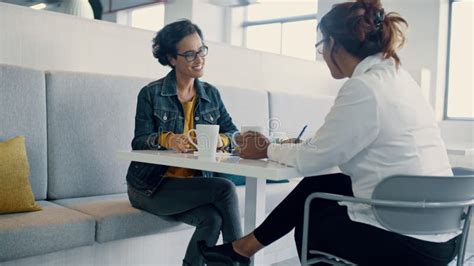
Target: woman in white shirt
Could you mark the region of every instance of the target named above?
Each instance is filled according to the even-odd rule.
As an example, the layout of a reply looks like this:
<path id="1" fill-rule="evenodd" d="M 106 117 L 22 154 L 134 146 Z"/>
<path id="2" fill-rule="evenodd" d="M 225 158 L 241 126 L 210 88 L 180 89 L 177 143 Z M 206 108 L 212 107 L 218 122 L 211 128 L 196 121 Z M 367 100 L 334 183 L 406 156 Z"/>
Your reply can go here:
<path id="1" fill-rule="evenodd" d="M 322 53 L 334 79 L 349 78 L 339 91 L 334 104 L 321 127 L 313 137 L 301 143 L 272 144 L 262 135 L 254 132 L 245 134 L 240 139 L 240 143 L 246 143 L 241 152 L 241 157 L 253 159 L 267 158 L 296 168 L 304 174 L 314 173 L 337 165 L 343 173 L 304 178 L 299 184 L 275 209 L 260 226 L 247 236 L 226 245 L 209 248 L 201 246 L 202 255 L 209 261 L 224 261 L 232 260 L 246 264 L 254 253 L 295 229 L 295 241 L 300 255 L 304 206 L 306 197 L 313 192 L 325 192 L 366 198 L 370 198 L 375 187 L 382 179 L 395 174 L 452 176 L 452 172 L 434 115 L 429 105 L 425 100 L 418 85 L 400 65 L 400 60 L 395 51 L 405 40 L 401 26 L 408 24 L 396 13 L 385 14 L 379 1 L 359 0 L 335 5 L 320 21 L 319 28 L 324 38 L 319 44 L 323 45 Z M 309 248 L 327 252 L 347 259 L 360 265 L 387 265 L 445 265 L 455 257 L 457 234 L 420 235 L 402 235 L 389 231 L 377 222 L 370 207 L 358 204 L 346 204 L 342 206 L 334 202 L 316 199 L 311 206 Z"/>

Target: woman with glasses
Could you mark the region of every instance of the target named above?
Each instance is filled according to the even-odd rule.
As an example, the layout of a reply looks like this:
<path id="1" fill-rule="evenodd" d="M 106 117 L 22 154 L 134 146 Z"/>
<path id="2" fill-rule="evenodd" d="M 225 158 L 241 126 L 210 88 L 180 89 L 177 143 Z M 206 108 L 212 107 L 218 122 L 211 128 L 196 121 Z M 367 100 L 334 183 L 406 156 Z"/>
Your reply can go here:
<path id="1" fill-rule="evenodd" d="M 203 42 L 203 36 L 199 27 L 188 20 L 182 20 L 167 25 L 157 33 L 152 45 L 154 57 L 163 65 L 171 67 L 171 71 L 164 77 L 145 86 L 138 95 L 134 137 L 132 143 L 132 150 L 168 149 L 181 153 L 193 150 L 187 135 L 188 130 L 195 128 L 195 124 L 212 124 L 219 125 L 221 134 L 218 143 L 218 148 L 223 150 L 230 149 L 230 136 L 237 130 L 223 103 L 218 90 L 210 84 L 199 80 L 203 73 L 208 48 Z M 197 249 L 197 241 L 201 240 L 210 245 L 215 245 L 221 231 L 225 242 L 230 242 L 242 236 L 237 196 L 234 184 L 225 178 L 205 178 L 212 177 L 213 173 L 183 168 L 132 162 L 127 173 L 128 194 L 131 204 L 135 207 L 171 220 L 180 221 L 195 226 L 196 229 L 188 245 L 182 265 L 203 265 L 203 261 Z"/>
<path id="2" fill-rule="evenodd" d="M 241 157 L 252 159 L 265 158 L 295 167 L 302 173 L 315 173 L 337 165 L 343 173 L 305 177 L 294 189 L 253 232 L 234 242 L 211 248 L 201 245 L 204 257 L 210 261 L 234 261 L 248 263 L 251 256 L 293 230 L 297 249 L 301 255 L 303 221 L 305 200 L 312 192 L 324 192 L 370 199 L 375 186 L 385 178 L 394 175 L 422 175 L 453 176 L 444 144 L 431 107 L 422 94 L 420 87 L 402 67 L 396 51 L 405 41 L 403 29 L 408 23 L 396 13 L 385 13 L 379 0 L 359 0 L 337 4 L 321 19 L 319 25 L 322 35 L 322 55 L 333 77 L 337 79 L 349 78 L 339 90 L 333 106 L 320 129 L 309 139 L 301 143 L 271 144 L 263 135 L 256 133 L 244 133 L 236 143 L 247 143 L 240 151 Z M 408 235 L 392 232 L 378 222 L 372 209 L 367 205 L 343 203 L 319 199 L 313 201 L 310 207 L 308 245 L 310 250 L 317 250 L 341 257 L 360 265 L 446 265 L 454 258 L 456 251 L 457 233 L 422 234 Z"/>

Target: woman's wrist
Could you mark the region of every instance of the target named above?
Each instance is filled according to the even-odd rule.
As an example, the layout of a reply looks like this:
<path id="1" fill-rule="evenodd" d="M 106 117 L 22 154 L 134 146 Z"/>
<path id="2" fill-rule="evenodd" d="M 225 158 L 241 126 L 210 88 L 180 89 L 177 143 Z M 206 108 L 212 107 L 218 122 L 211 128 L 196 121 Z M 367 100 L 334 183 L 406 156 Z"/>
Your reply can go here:
<path id="1" fill-rule="evenodd" d="M 166 138 L 166 148 L 168 149 L 172 149 L 173 147 L 174 140 L 175 134 L 172 132 L 168 132 Z"/>

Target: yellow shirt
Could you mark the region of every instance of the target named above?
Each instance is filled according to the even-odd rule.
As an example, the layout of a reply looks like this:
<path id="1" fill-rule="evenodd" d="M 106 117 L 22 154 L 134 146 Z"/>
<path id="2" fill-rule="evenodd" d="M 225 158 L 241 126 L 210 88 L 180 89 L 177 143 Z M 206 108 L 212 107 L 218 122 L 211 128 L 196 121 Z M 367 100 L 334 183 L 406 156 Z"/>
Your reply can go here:
<path id="1" fill-rule="evenodd" d="M 181 103 L 183 108 L 184 114 L 184 125 L 183 134 L 187 134 L 189 130 L 194 129 L 194 108 L 196 101 L 196 97 L 193 97 L 190 101 Z M 195 176 L 197 171 L 193 169 L 174 167 L 169 167 L 164 175 L 170 177 L 183 177 L 183 178 Z M 160 145 L 168 149 L 169 148 L 166 141 L 167 137 L 171 132 L 165 132 L 160 135 Z M 229 138 L 223 134 L 220 135 L 225 147 L 230 143 Z"/>

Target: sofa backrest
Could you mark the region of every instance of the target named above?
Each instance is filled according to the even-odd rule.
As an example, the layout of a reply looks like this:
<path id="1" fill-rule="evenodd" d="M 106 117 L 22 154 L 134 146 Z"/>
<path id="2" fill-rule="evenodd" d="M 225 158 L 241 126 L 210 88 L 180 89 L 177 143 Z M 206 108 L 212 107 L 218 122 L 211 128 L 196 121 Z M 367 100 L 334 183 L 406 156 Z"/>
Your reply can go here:
<path id="1" fill-rule="evenodd" d="M 228 112 L 231 116 L 235 125 L 240 130 L 242 125 L 247 126 L 263 126 L 268 135 L 268 126 L 269 112 L 268 95 L 268 91 L 258 90 L 237 88 L 226 86 L 217 86 L 220 92 L 223 101 Z"/>
<path id="2" fill-rule="evenodd" d="M 48 124 L 48 165 L 49 169 L 48 186 L 48 198 L 55 199 L 121 193 L 126 191 L 125 175 L 129 162 L 117 160 L 116 155 L 117 150 L 130 150 L 130 144 L 133 136 L 136 101 L 139 90 L 152 80 L 142 78 L 126 77 L 83 73 L 65 72 L 51 72 L 46 74 L 46 85 Z"/>
<path id="3" fill-rule="evenodd" d="M 292 94 L 285 92 L 269 92 L 270 108 L 271 130 L 273 132 L 285 132 L 289 138 L 296 138 L 304 125 L 308 125 L 304 135 L 302 138 L 305 139 L 310 137 L 321 127 L 324 122 L 325 117 L 328 113 L 334 102 L 335 97 L 329 96 L 310 96 L 306 95 Z"/>
<path id="4" fill-rule="evenodd" d="M 46 159 L 47 153 L 46 112 L 45 80 L 43 71 L 2 64 L 0 65 L 0 141 L 4 141 L 18 135 L 24 135 L 30 169 L 30 181 L 36 200 L 41 200 L 46 198 L 47 184 L 47 163 Z"/>

